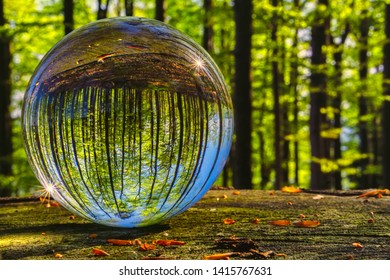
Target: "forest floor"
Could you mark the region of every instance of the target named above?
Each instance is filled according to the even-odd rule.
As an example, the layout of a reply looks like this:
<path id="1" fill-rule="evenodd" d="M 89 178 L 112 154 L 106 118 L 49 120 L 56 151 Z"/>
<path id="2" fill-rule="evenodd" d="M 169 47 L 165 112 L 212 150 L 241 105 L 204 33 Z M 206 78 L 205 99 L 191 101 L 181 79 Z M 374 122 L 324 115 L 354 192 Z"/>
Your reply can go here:
<path id="1" fill-rule="evenodd" d="M 129 229 L 113 228 L 95 224 L 73 215 L 61 207 L 47 207 L 39 201 L 34 202 L 0 203 L 0 259 L 35 259 L 39 260 L 62 259 L 93 260 L 98 259 L 184 259 L 224 258 L 237 259 L 295 259 L 301 260 L 374 259 L 379 260 L 390 259 L 390 196 L 356 198 L 356 195 L 341 194 L 288 193 L 277 191 L 238 190 L 223 190 L 211 190 L 196 204 L 185 212 L 158 225 L 142 228 Z M 117 246 L 107 242 L 108 239 L 131 240 L 128 246 Z M 101 255 L 100 250 L 104 251 L 108 255 Z"/>

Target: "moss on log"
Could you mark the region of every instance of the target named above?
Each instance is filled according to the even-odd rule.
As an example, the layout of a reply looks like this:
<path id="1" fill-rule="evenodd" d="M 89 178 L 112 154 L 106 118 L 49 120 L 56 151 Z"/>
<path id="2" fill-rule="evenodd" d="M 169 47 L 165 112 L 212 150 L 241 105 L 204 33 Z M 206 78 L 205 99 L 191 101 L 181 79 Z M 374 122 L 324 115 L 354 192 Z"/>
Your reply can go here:
<path id="1" fill-rule="evenodd" d="M 354 196 L 323 195 L 314 199 L 317 194 L 305 193 L 289 194 L 289 193 L 247 190 L 235 196 L 232 190 L 211 190 L 194 206 L 182 214 L 160 224 L 150 227 L 131 229 L 112 228 L 94 224 L 71 214 L 61 207 L 47 207 L 38 201 L 34 202 L 8 203 L 0 205 L 0 259 L 52 259 L 56 258 L 89 260 L 94 259 L 141 259 L 146 258 L 181 259 L 202 259 L 207 255 L 239 251 L 239 253 L 231 255 L 231 259 L 258 258 L 282 258 L 306 260 L 313 259 L 390 259 L 390 197 L 358 199 Z M 181 246 L 160 246 L 156 244 L 154 250 L 142 251 L 138 245 L 128 246 L 117 246 L 107 243 L 107 239 L 120 239 L 131 240 L 138 239 L 147 244 L 152 244 L 153 240 L 178 240 L 186 243 Z M 311 228 L 295 227 L 293 222 L 301 220 L 315 220 L 320 222 L 319 226 Z M 283 227 L 273 226 L 268 222 L 281 219 L 291 221 L 291 225 Z M 109 256 L 98 256 L 92 253 L 92 248 L 98 248 L 108 252 Z M 230 247 L 217 240 L 237 240 Z M 228 217 L 236 222 L 229 225 L 222 222 Z M 242 244 L 251 244 L 243 249 Z M 264 252 L 256 255 L 252 252 Z"/>

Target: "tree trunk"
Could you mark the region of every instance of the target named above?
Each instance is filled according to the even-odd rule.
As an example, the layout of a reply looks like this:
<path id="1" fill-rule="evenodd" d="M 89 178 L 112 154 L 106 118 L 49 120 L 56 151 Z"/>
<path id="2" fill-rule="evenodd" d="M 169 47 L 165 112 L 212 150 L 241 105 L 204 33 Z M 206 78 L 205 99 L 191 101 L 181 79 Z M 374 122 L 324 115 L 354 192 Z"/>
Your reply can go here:
<path id="1" fill-rule="evenodd" d="M 12 155 L 13 151 L 12 138 L 12 121 L 9 109 L 11 98 L 11 70 L 10 65 L 11 61 L 10 42 L 10 38 L 3 31 L 0 40 L 0 175 L 6 175 L 4 176 L 12 175 Z M 0 28 L 3 28 L 6 24 L 6 20 L 4 16 L 4 5 L 3 0 L 0 0 Z"/>
<path id="2" fill-rule="evenodd" d="M 369 162 L 369 141 L 367 119 L 363 118 L 368 114 L 368 101 L 365 95 L 367 90 L 368 59 L 368 41 L 369 23 L 367 15 L 367 10 L 364 10 L 361 15 L 360 28 L 360 36 L 359 41 L 360 45 L 359 56 L 359 77 L 361 85 L 358 97 L 359 111 L 358 122 L 360 143 L 359 148 L 361 154 L 367 156 L 359 161 L 360 173 L 359 183 L 358 188 L 367 188 L 369 185 L 369 175 L 365 171 Z"/>
<path id="3" fill-rule="evenodd" d="M 316 17 L 313 21 L 311 47 L 312 53 L 311 57 L 312 71 L 310 79 L 310 119 L 309 123 L 311 151 L 311 181 L 310 183 L 311 189 L 327 189 L 330 187 L 329 174 L 324 172 L 321 167 L 321 163 L 329 159 L 329 151 L 328 142 L 325 138 L 321 137 L 321 131 L 328 129 L 326 113 L 325 115 L 321 110 L 327 108 L 327 92 L 326 94 L 327 77 L 325 69 L 326 67 L 326 56 L 322 48 L 327 45 L 327 30 L 328 21 L 323 11 L 317 11 Z M 322 5 L 328 7 L 328 0 L 318 0 L 318 5 Z"/>
<path id="4" fill-rule="evenodd" d="M 103 4 L 103 0 L 98 0 L 98 9 L 97 18 L 98 20 L 101 19 L 107 18 L 107 13 L 110 0 L 106 0 L 106 2 L 107 3 Z"/>
<path id="5" fill-rule="evenodd" d="M 293 106 L 293 127 L 295 136 L 294 139 L 294 176 L 295 180 L 294 181 L 297 186 L 299 186 L 299 143 L 298 139 L 299 125 L 299 104 L 298 81 L 298 33 L 299 29 L 296 23 L 296 29 L 294 35 L 293 44 L 291 48 L 292 52 L 290 80 L 290 91 L 294 97 Z M 300 0 L 294 0 L 294 8 L 298 11 L 300 8 Z"/>
<path id="6" fill-rule="evenodd" d="M 134 1 L 132 0 L 125 0 L 125 12 L 126 16 L 133 16 L 134 14 Z"/>
<path id="7" fill-rule="evenodd" d="M 165 15 L 164 0 L 156 0 L 155 3 L 155 19 L 163 22 L 164 20 Z"/>
<path id="8" fill-rule="evenodd" d="M 390 4 L 386 4 L 385 9 L 385 29 L 386 39 L 383 52 L 383 67 L 384 65 L 383 74 L 383 91 L 384 97 L 382 113 L 382 162 L 383 186 L 390 186 L 390 145 L 387 144 L 390 143 Z"/>
<path id="9" fill-rule="evenodd" d="M 251 162 L 252 146 L 251 142 L 252 124 L 251 87 L 251 79 L 250 75 L 251 69 L 251 56 L 252 16 L 252 12 L 253 8 L 251 0 L 234 0 L 234 16 L 236 25 L 235 29 L 236 33 L 236 42 L 234 54 L 235 58 L 234 91 L 233 99 L 235 110 L 235 135 L 236 139 L 235 143 L 234 168 L 234 188 L 252 188 L 252 177 Z"/>
<path id="10" fill-rule="evenodd" d="M 73 0 L 64 0 L 64 19 L 65 35 L 71 32 L 74 28 L 73 9 Z"/>
<path id="11" fill-rule="evenodd" d="M 280 103 L 281 115 L 281 151 L 282 185 L 289 185 L 289 170 L 290 148 L 290 140 L 286 136 L 290 135 L 291 131 L 289 119 L 289 94 L 285 79 L 286 67 L 286 49 L 285 38 L 282 34 L 280 46 L 281 45 L 280 67 L 279 74 L 279 87 L 281 91 L 282 97 L 282 102 Z"/>
<path id="12" fill-rule="evenodd" d="M 203 36 L 202 45 L 204 49 L 208 52 L 211 52 L 213 48 L 213 30 L 211 22 L 211 18 L 212 0 L 204 0 L 204 9 L 203 30 Z"/>
<path id="13" fill-rule="evenodd" d="M 277 14 L 278 0 L 272 0 L 272 5 L 275 9 L 273 13 L 271 25 L 272 56 L 272 88 L 274 100 L 273 112 L 274 116 L 274 140 L 275 162 L 275 189 L 280 189 L 282 184 L 283 179 L 282 160 L 282 153 L 281 122 L 280 94 L 280 75 L 278 53 L 278 48 L 277 31 L 278 27 L 277 20 Z"/>

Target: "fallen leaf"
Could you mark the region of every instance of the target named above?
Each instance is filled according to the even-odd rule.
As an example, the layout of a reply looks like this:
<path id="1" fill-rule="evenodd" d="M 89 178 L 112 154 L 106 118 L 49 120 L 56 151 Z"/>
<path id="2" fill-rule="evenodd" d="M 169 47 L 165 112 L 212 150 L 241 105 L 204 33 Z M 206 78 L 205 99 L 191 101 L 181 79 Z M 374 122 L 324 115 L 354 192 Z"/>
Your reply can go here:
<path id="1" fill-rule="evenodd" d="M 288 202 L 287 203 L 288 206 L 292 206 L 294 204 L 290 201 Z"/>
<path id="2" fill-rule="evenodd" d="M 315 220 L 306 220 L 304 221 L 298 221 L 293 223 L 294 226 L 299 227 L 304 227 L 309 228 L 316 227 L 320 225 L 320 222 Z"/>
<path id="3" fill-rule="evenodd" d="M 356 197 L 359 198 L 375 197 L 380 198 L 384 196 L 382 195 L 390 195 L 390 190 L 388 189 L 381 189 L 377 190 L 374 190 L 366 192 Z"/>
<path id="4" fill-rule="evenodd" d="M 286 259 L 288 258 L 287 254 L 282 253 L 278 253 L 274 256 L 279 257 L 284 257 L 282 258 Z"/>
<path id="5" fill-rule="evenodd" d="M 223 223 L 227 225 L 230 225 L 235 223 L 236 221 L 230 218 L 227 218 L 223 220 Z"/>
<path id="6" fill-rule="evenodd" d="M 374 223 L 376 221 L 374 219 L 370 218 L 368 221 L 368 223 Z"/>
<path id="7" fill-rule="evenodd" d="M 234 191 L 233 190 L 232 195 L 240 195 L 240 191 Z"/>
<path id="8" fill-rule="evenodd" d="M 142 244 L 141 240 L 137 239 L 134 239 L 133 241 L 134 245 L 142 245 Z"/>
<path id="9" fill-rule="evenodd" d="M 93 248 L 92 251 L 93 254 L 99 256 L 107 256 L 110 254 L 108 253 L 103 250 L 97 248 Z"/>
<path id="10" fill-rule="evenodd" d="M 57 202 L 55 201 L 51 201 L 53 202 L 50 202 L 50 206 L 53 207 L 58 207 L 61 205 Z"/>
<path id="11" fill-rule="evenodd" d="M 299 217 L 300 219 L 304 219 L 306 216 L 304 214 L 300 214 Z"/>
<path id="12" fill-rule="evenodd" d="M 108 239 L 106 240 L 109 244 L 110 243 L 114 245 L 121 246 L 127 246 L 134 245 L 133 241 L 129 240 L 113 239 Z"/>
<path id="13" fill-rule="evenodd" d="M 46 232 L 42 232 L 41 234 L 42 236 L 46 236 Z"/>
<path id="14" fill-rule="evenodd" d="M 299 193 L 303 191 L 301 189 L 294 186 L 285 186 L 284 187 L 283 186 L 281 190 L 282 192 L 291 193 Z"/>
<path id="15" fill-rule="evenodd" d="M 363 245 L 359 244 L 361 243 L 355 242 L 351 244 L 353 245 L 353 246 L 357 248 L 363 248 Z"/>
<path id="16" fill-rule="evenodd" d="M 140 245 L 139 249 L 142 251 L 154 250 L 156 249 L 155 245 L 151 244 L 144 243 Z"/>
<path id="17" fill-rule="evenodd" d="M 97 235 L 96 233 L 92 233 L 91 235 L 90 233 L 88 237 L 94 239 L 98 236 Z"/>
<path id="18" fill-rule="evenodd" d="M 70 215 L 72 216 L 69 216 L 70 221 L 71 220 L 75 220 L 76 217 L 74 215 Z"/>
<path id="19" fill-rule="evenodd" d="M 174 240 L 159 240 L 155 241 L 155 244 L 162 246 L 181 246 L 186 244 L 186 242 Z"/>
<path id="20" fill-rule="evenodd" d="M 56 253 L 55 256 L 55 258 L 61 258 L 64 256 L 62 254 L 58 253 Z"/>
<path id="21" fill-rule="evenodd" d="M 256 250 L 252 249 L 248 251 L 250 251 L 250 252 L 260 256 L 264 258 L 268 258 L 273 256 L 276 254 L 272 251 L 263 252 Z"/>
<path id="22" fill-rule="evenodd" d="M 254 224 L 259 224 L 261 220 L 258 218 L 256 218 L 252 220 L 251 223 Z"/>
<path id="23" fill-rule="evenodd" d="M 270 192 L 269 193 L 270 197 L 271 196 L 275 195 L 275 193 L 276 192 L 272 191 Z"/>
<path id="24" fill-rule="evenodd" d="M 324 198 L 324 196 L 322 195 L 317 195 L 312 198 L 315 200 L 319 200 Z"/>
<path id="25" fill-rule="evenodd" d="M 268 223 L 275 226 L 287 226 L 291 225 L 291 222 L 287 220 L 276 220 L 272 221 L 269 221 Z"/>
<path id="26" fill-rule="evenodd" d="M 238 255 L 240 254 L 235 252 L 231 252 L 229 253 L 222 253 L 210 255 L 207 255 L 202 258 L 205 260 L 229 260 L 231 256 Z"/>

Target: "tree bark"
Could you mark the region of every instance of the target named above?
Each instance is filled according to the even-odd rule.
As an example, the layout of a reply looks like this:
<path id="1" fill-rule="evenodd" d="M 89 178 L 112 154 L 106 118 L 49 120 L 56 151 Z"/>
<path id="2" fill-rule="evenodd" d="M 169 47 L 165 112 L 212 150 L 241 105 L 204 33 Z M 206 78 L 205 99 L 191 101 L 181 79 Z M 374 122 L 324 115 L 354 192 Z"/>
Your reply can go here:
<path id="1" fill-rule="evenodd" d="M 364 117 L 368 114 L 368 101 L 365 95 L 367 90 L 368 59 L 368 43 L 369 21 L 367 15 L 368 10 L 364 10 L 361 15 L 360 28 L 360 36 L 359 41 L 360 45 L 359 54 L 359 76 L 361 85 L 358 98 L 359 115 L 358 117 L 359 123 L 358 121 L 360 143 L 359 148 L 361 154 L 368 156 L 359 161 L 360 172 L 361 172 L 359 180 L 359 188 L 367 188 L 369 185 L 369 174 L 365 173 L 366 168 L 369 163 L 369 135 L 367 121 Z"/>
<path id="2" fill-rule="evenodd" d="M 291 46 L 292 52 L 290 79 L 290 91 L 294 98 L 293 105 L 293 128 L 295 136 L 294 139 L 294 181 L 297 186 L 299 186 L 299 143 L 298 139 L 299 125 L 299 104 L 298 81 L 298 74 L 299 76 L 298 67 L 298 30 L 299 32 L 298 24 L 295 24 L 295 30 L 292 47 Z M 300 0 L 294 0 L 294 8 L 298 11 L 300 8 Z"/>
<path id="3" fill-rule="evenodd" d="M 326 113 L 325 115 L 321 110 L 327 108 L 327 95 L 326 91 L 327 81 L 327 77 L 325 69 L 326 65 L 326 56 L 322 48 L 327 45 L 327 31 L 328 20 L 326 14 L 324 17 L 323 12 L 317 11 L 312 27 L 312 34 L 311 47 L 312 53 L 311 57 L 312 71 L 310 79 L 310 119 L 309 123 L 311 151 L 311 181 L 310 183 L 311 189 L 328 189 L 330 186 L 329 173 L 325 173 L 321 167 L 321 163 L 329 159 L 329 148 L 328 141 L 321 136 L 321 131 L 328 129 Z M 322 5 L 328 7 L 328 0 L 318 0 L 317 5 Z"/>
<path id="4" fill-rule="evenodd" d="M 252 151 L 251 137 L 252 129 L 251 83 L 251 55 L 252 17 L 253 4 L 251 0 L 234 0 L 234 11 L 236 38 L 235 49 L 234 53 L 235 59 L 234 90 L 233 100 L 235 109 L 235 135 L 236 139 L 235 143 L 234 168 L 234 188 L 252 188 L 252 172 L 251 167 L 252 161 L 251 157 Z"/>
<path id="5" fill-rule="evenodd" d="M 125 12 L 126 16 L 133 16 L 134 14 L 134 1 L 132 0 L 125 0 Z"/>
<path id="6" fill-rule="evenodd" d="M 12 156 L 13 152 L 12 135 L 12 120 L 9 108 L 11 101 L 11 70 L 10 65 L 11 61 L 10 42 L 10 38 L 3 32 L 0 38 L 0 175 L 6 175 L 4 176 L 12 175 Z M 4 5 L 3 0 L 0 0 L 0 29 L 7 23 L 4 15 Z"/>
<path id="7" fill-rule="evenodd" d="M 203 30 L 203 36 L 202 45 L 205 50 L 209 52 L 211 52 L 213 48 L 213 30 L 211 22 L 211 18 L 212 0 L 204 0 L 203 6 L 204 8 Z"/>
<path id="8" fill-rule="evenodd" d="M 103 4 L 103 0 L 98 0 L 98 9 L 97 18 L 98 20 L 101 19 L 107 18 L 107 13 L 110 0 L 106 0 L 106 2 L 107 3 Z"/>
<path id="9" fill-rule="evenodd" d="M 387 143 L 390 143 L 390 4 L 385 4 L 385 29 L 386 41 L 384 45 L 383 54 L 383 67 L 384 65 L 383 74 L 383 92 L 384 98 L 382 112 L 382 164 L 383 186 L 390 186 L 390 145 Z"/>
<path id="10" fill-rule="evenodd" d="M 65 35 L 73 31 L 74 27 L 73 9 L 74 5 L 73 4 L 73 0 L 64 0 L 64 21 Z"/>
<path id="11" fill-rule="evenodd" d="M 273 112 L 274 116 L 274 140 L 275 162 L 275 189 L 280 189 L 282 184 L 283 179 L 282 164 L 282 150 L 281 146 L 282 142 L 281 133 L 281 119 L 280 96 L 280 75 L 278 53 L 278 48 L 277 31 L 278 27 L 277 22 L 277 14 L 278 0 L 272 0 L 271 3 L 274 8 L 271 25 L 271 31 L 272 53 L 272 88 L 274 100 Z"/>
<path id="12" fill-rule="evenodd" d="M 165 11 L 164 4 L 164 0 L 156 0 L 155 3 L 155 19 L 163 22 L 165 17 Z"/>

